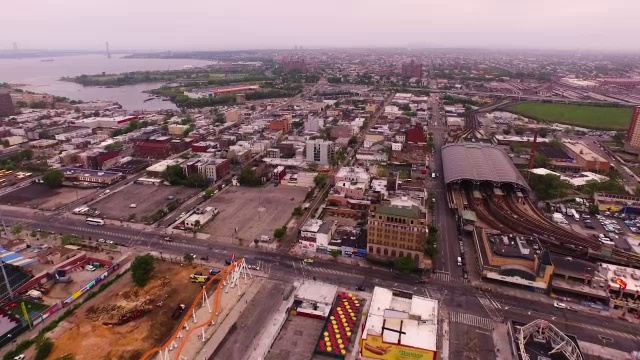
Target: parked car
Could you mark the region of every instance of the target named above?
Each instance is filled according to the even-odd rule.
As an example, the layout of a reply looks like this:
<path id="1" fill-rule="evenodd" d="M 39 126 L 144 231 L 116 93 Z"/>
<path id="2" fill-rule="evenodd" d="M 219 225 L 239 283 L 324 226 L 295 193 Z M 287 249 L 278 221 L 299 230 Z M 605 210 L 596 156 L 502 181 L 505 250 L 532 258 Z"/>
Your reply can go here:
<path id="1" fill-rule="evenodd" d="M 312 259 L 306 258 L 308 259 L 304 259 L 303 262 L 306 263 L 312 263 L 315 261 Z"/>
<path id="2" fill-rule="evenodd" d="M 90 265 L 86 265 L 85 268 L 85 270 L 90 271 L 94 271 L 97 269 L 94 266 Z"/>

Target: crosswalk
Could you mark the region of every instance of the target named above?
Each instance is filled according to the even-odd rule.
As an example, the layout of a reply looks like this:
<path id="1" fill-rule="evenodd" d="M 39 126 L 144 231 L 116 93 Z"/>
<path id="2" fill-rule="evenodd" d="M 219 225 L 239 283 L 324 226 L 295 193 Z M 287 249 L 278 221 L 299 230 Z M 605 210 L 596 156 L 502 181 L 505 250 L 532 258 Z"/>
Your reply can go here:
<path id="1" fill-rule="evenodd" d="M 464 324 L 478 327 L 489 330 L 493 330 L 492 320 L 488 318 L 481 317 L 465 313 L 453 312 L 449 312 L 449 320 L 452 322 Z"/>
<path id="2" fill-rule="evenodd" d="M 309 265 L 300 265 L 304 267 L 304 270 L 309 271 L 338 275 L 347 276 L 353 276 L 353 274 L 341 271 L 319 267 L 317 267 Z"/>
<path id="3" fill-rule="evenodd" d="M 435 273 L 431 275 L 431 276 L 433 280 L 445 282 L 459 282 L 468 283 L 468 279 L 456 278 L 452 277 L 450 274 L 444 273 Z"/>

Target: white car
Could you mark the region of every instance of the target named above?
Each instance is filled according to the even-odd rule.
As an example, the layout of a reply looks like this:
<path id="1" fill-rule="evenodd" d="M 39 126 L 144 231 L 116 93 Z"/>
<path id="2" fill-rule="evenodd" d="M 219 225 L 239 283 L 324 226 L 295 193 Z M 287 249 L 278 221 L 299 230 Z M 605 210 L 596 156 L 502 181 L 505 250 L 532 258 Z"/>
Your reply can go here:
<path id="1" fill-rule="evenodd" d="M 128 206 L 131 208 L 136 208 L 137 206 L 137 204 L 133 203 Z"/>
<path id="2" fill-rule="evenodd" d="M 567 308 L 566 304 L 560 302 L 554 301 L 554 307 L 561 309 L 565 309 Z"/>
<path id="3" fill-rule="evenodd" d="M 95 267 L 91 265 L 87 265 L 86 267 L 85 265 L 85 270 L 90 271 L 95 271 L 96 269 Z"/>
<path id="4" fill-rule="evenodd" d="M 106 243 L 109 244 L 114 244 L 114 241 L 112 240 L 107 240 Z"/>
<path id="5" fill-rule="evenodd" d="M 23 360 L 25 359 L 25 355 L 23 354 L 21 354 L 19 355 L 15 357 L 14 356 L 14 360 Z"/>

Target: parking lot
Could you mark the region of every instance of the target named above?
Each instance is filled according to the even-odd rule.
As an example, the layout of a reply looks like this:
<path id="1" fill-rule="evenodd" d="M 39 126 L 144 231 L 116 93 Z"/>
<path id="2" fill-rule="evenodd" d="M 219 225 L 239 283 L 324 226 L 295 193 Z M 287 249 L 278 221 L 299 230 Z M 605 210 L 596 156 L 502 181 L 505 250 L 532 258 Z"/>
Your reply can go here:
<path id="1" fill-rule="evenodd" d="M 103 217 L 118 220 L 130 220 L 138 222 L 143 221 L 143 219 L 150 216 L 157 211 L 162 209 L 170 202 L 176 199 L 180 199 L 183 201 L 198 193 L 200 189 L 189 188 L 177 186 L 156 185 L 147 185 L 131 184 L 118 191 L 110 193 L 90 206 L 100 211 Z"/>
<path id="2" fill-rule="evenodd" d="M 64 206 L 70 203 L 96 192 L 96 189 L 81 189 L 64 187 L 56 189 L 51 189 L 43 184 L 31 184 L 11 192 L 4 195 L 0 196 L 0 203 L 10 205 L 34 208 L 45 210 L 53 210 Z"/>
<path id="3" fill-rule="evenodd" d="M 606 243 L 612 242 L 618 248 L 625 250 L 631 250 L 627 237 L 634 235 L 629 227 L 624 223 L 623 219 L 611 215 L 607 216 L 602 214 L 594 215 L 582 214 L 578 221 L 569 216 L 565 217 L 572 229 L 587 236 L 593 237 L 597 237 Z"/>
<path id="4" fill-rule="evenodd" d="M 258 238 L 263 235 L 272 237 L 275 229 L 283 226 L 290 217 L 295 207 L 301 204 L 306 194 L 307 189 L 294 186 L 277 186 L 269 185 L 265 187 L 256 188 L 229 186 L 206 203 L 206 206 L 212 206 L 217 208 L 221 211 L 216 218 L 204 227 L 202 232 L 212 235 L 215 240 L 222 241 L 235 242 L 240 238 L 243 245 L 248 245 Z M 239 234 L 234 234 L 237 227 Z"/>

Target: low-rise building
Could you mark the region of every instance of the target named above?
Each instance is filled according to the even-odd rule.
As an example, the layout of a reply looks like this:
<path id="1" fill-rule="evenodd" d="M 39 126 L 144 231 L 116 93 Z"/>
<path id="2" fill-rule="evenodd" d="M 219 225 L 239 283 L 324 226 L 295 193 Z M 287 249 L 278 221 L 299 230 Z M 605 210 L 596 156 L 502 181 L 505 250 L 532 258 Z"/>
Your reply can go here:
<path id="1" fill-rule="evenodd" d="M 391 359 L 437 359 L 438 321 L 438 301 L 407 292 L 379 287 L 375 287 L 372 295 L 371 302 L 360 340 L 360 359 L 368 360 Z"/>
<path id="2" fill-rule="evenodd" d="M 554 268 L 549 251 L 543 248 L 542 244 L 535 237 L 507 234 L 490 234 L 481 228 L 474 228 L 474 237 L 478 258 L 478 264 L 481 275 L 484 278 L 530 289 L 534 289 L 539 292 L 546 292 L 550 291 L 551 280 L 554 272 Z"/>
<path id="3" fill-rule="evenodd" d="M 72 183 L 80 182 L 93 183 L 107 185 L 112 184 L 124 179 L 124 174 L 110 171 L 95 170 L 69 167 L 61 168 L 63 172 L 65 181 L 74 182 Z"/>
<path id="4" fill-rule="evenodd" d="M 189 216 L 184 220 L 185 228 L 190 229 L 198 229 L 202 228 L 205 224 L 214 218 L 219 212 L 218 208 L 212 207 L 207 207 L 204 209 L 197 209 L 193 214 Z"/>

